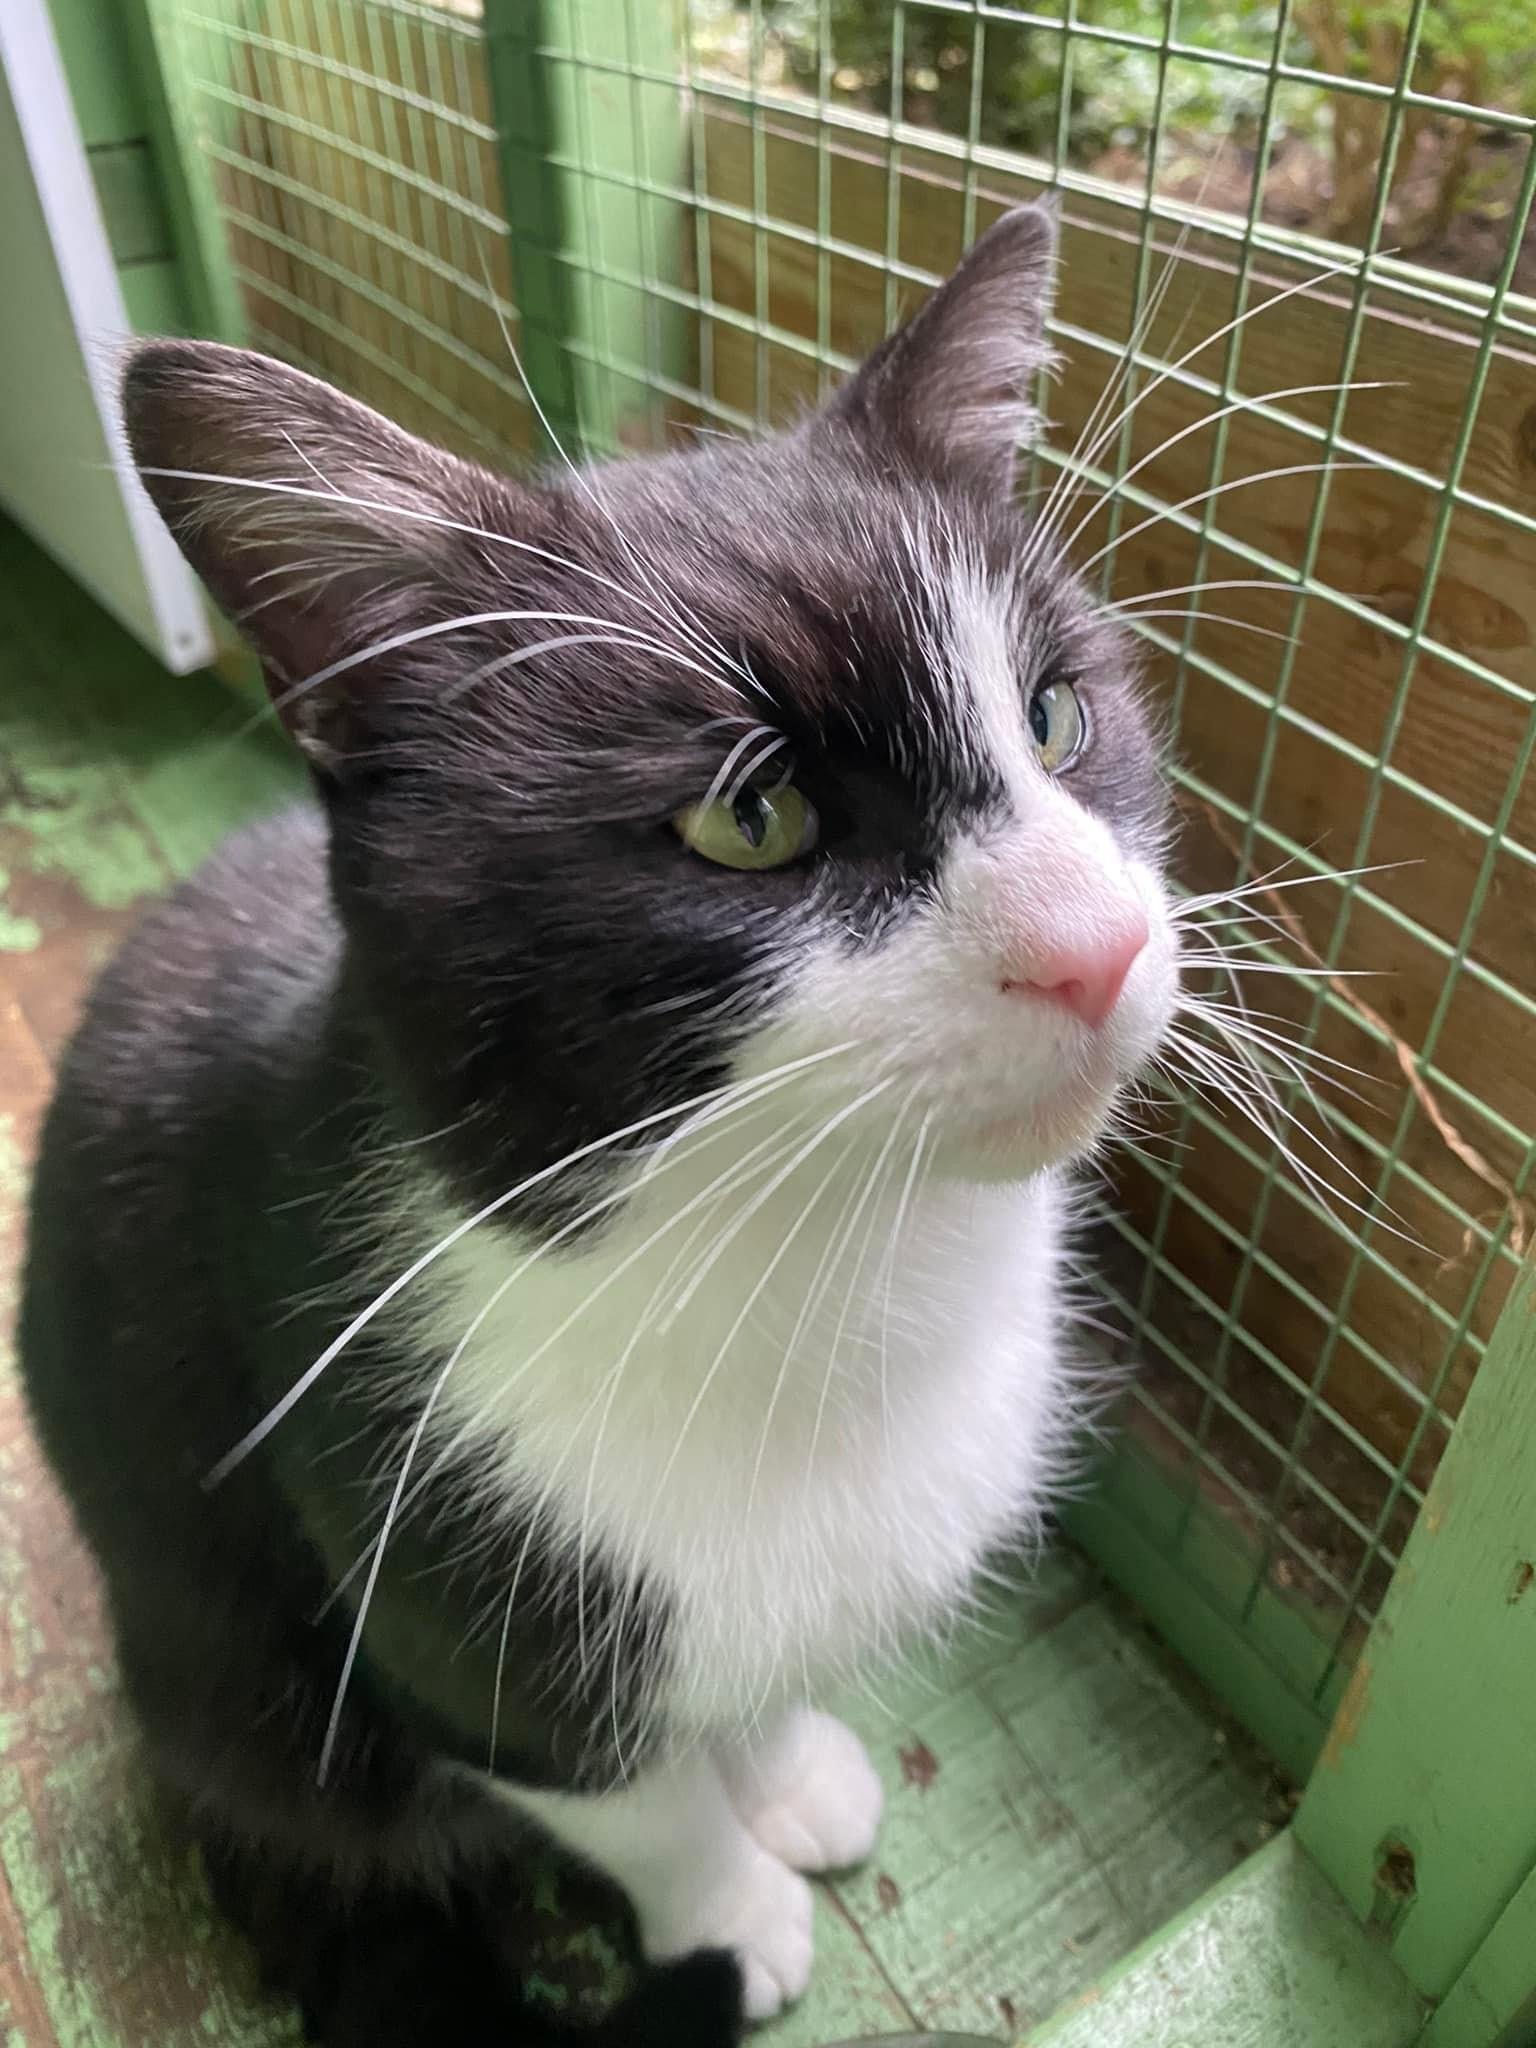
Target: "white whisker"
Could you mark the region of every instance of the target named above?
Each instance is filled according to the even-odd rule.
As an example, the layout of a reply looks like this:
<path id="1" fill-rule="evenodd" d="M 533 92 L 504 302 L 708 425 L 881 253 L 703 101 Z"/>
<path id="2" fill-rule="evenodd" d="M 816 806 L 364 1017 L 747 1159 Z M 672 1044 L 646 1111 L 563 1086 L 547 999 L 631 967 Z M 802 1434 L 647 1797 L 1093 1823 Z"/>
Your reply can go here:
<path id="1" fill-rule="evenodd" d="M 588 1142 L 526 1178 L 460 1222 L 420 1256 L 358 1313 L 252 1429 L 213 1467 L 204 1484 L 215 1487 L 255 1449 L 285 1417 L 331 1363 L 376 1316 L 410 1284 L 464 1237 L 513 1203 L 574 1166 L 650 1129 L 730 1097 L 748 1084 L 734 1083 L 701 1092 L 678 1105 L 649 1113 L 617 1131 Z M 850 1040 L 828 1049 L 802 1057 L 753 1080 L 752 1086 L 791 1077 L 854 1048 L 859 1041 Z"/>

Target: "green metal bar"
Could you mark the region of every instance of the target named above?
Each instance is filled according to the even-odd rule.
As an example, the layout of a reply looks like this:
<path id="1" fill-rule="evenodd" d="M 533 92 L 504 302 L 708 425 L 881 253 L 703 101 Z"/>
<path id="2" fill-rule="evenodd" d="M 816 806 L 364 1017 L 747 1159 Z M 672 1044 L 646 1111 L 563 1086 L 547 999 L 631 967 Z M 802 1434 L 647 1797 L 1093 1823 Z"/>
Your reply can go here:
<path id="1" fill-rule="evenodd" d="M 434 179 L 395 162 L 344 134 L 292 113 L 278 103 L 268 103 L 208 79 L 198 79 L 198 89 L 231 108 L 330 148 L 384 177 L 392 179 L 488 231 L 506 231 L 509 223 L 496 212 L 488 211 Z"/>
<path id="2" fill-rule="evenodd" d="M 198 119 L 189 88 L 184 52 L 164 0 L 120 0 L 121 13 L 144 102 L 157 172 L 172 227 L 180 273 L 197 333 L 238 344 L 244 337 L 244 308 L 233 274 L 216 195 L 200 152 Z"/>
<path id="3" fill-rule="evenodd" d="M 1536 1873 L 1534 1869 L 1430 2020 L 1417 2048 L 1528 2048 L 1536 2038 Z"/>
<path id="4" fill-rule="evenodd" d="M 1183 1506 L 1183 1494 L 1163 1469 L 1133 1445 L 1122 1445 L 1089 1494 L 1067 1512 L 1067 1531 L 1130 1599 L 1150 1624 L 1176 1644 L 1181 1657 L 1288 1776 L 1305 1781 L 1326 1736 L 1329 1714 L 1312 1696 L 1311 1685 L 1329 1655 L 1326 1618 L 1276 1594 L 1263 1631 L 1243 1626 L 1238 1619 L 1251 1568 L 1251 1546 L 1241 1529 L 1212 1507 L 1203 1506 L 1175 1549 L 1170 1535 Z"/>
<path id="5" fill-rule="evenodd" d="M 698 341 L 698 387 L 700 407 L 715 417 L 721 416 L 716 384 L 713 316 L 716 304 L 713 282 L 709 211 L 703 202 L 707 186 L 707 138 L 704 91 L 696 69 L 692 36 L 685 32 L 683 42 L 684 73 L 690 118 L 691 159 L 688 188 L 677 195 L 693 209 L 695 278 L 700 314 Z"/>
<path id="6" fill-rule="evenodd" d="M 1211 395 L 1218 410 L 1227 406 L 1237 393 L 1241 354 L 1248 335 L 1245 315 L 1256 252 L 1253 238 L 1260 219 L 1264 184 L 1275 132 L 1279 61 L 1289 29 L 1292 0 L 1279 0 L 1253 167 L 1245 238 L 1240 251 L 1232 298 L 1232 326 L 1225 343 L 1221 375 Z M 1203 507 L 1191 581 L 1198 584 L 1208 578 L 1212 539 L 1221 502 L 1214 494 L 1223 479 L 1234 416 L 1229 413 L 1216 421 L 1207 476 L 1208 498 Z M 1183 633 L 1174 678 L 1172 713 L 1175 732 L 1181 730 L 1187 662 L 1198 627 L 1198 599 Z"/>
<path id="7" fill-rule="evenodd" d="M 1378 1512 L 1370 1546 L 1351 1583 L 1335 1636 L 1334 1663 L 1342 1657 L 1344 1643 L 1358 1612 L 1372 1557 L 1382 1551 L 1384 1533 L 1401 1499 L 1410 1493 L 1407 1476 L 1418 1456 L 1431 1420 L 1440 1413 L 1440 1400 L 1457 1363 L 1470 1341 L 1470 1322 L 1499 1253 L 1508 1248 L 1513 1216 L 1507 1208 L 1484 1249 L 1479 1266 L 1468 1285 L 1461 1314 L 1443 1349 L 1441 1359 L 1425 1393 L 1425 1403 L 1401 1455 L 1398 1472 Z M 1521 1201 L 1536 1172 L 1536 1143 L 1532 1144 L 1513 1186 L 1515 1199 Z M 1486 1345 L 1477 1360 L 1486 1357 Z"/>
<path id="8" fill-rule="evenodd" d="M 1439 494 L 1444 481 L 1430 471 L 1257 398 L 1244 411 L 1337 454 L 1372 463 L 1387 473 Z M 585 166 L 578 155 L 552 156 L 554 166 L 696 208 L 702 214 L 754 227 L 760 220 L 755 211 L 706 193 L 692 194 L 681 184 L 651 180 L 604 165 Z M 1299 579 L 1295 566 L 1264 555 L 1236 538 L 1222 534 L 1221 547 L 1243 559 L 1265 563 L 1281 588 L 1302 588 L 1308 597 L 1343 607 L 1389 637 L 1406 640 L 1409 630 L 1403 623 L 1319 579 Z M 1169 365 L 1142 347 L 1127 351 L 1124 344 L 1062 320 L 1052 320 L 1052 335 L 1117 360 L 1126 353 L 1135 368 L 1153 369 L 1171 384 L 1217 398 L 1221 384 L 1185 366 Z M 1431 642 L 1437 656 L 1503 694 L 1530 701 L 1532 692 L 1453 647 Z M 1521 532 L 1536 532 L 1536 516 L 1458 485 L 1456 501 Z M 861 245 L 832 238 L 830 252 L 884 274 L 889 266 L 882 256 Z M 784 219 L 772 223 L 777 238 L 817 250 L 818 232 Z M 924 286 L 939 283 L 937 272 L 900 260 L 895 266 L 899 278 Z M 1299 237 L 1294 248 L 1255 241 L 1257 251 L 1293 262 L 1302 254 Z M 1155 220 L 1186 225 L 1191 216 L 1153 207 Z M 1158 498 L 1133 486 L 1125 491 L 1128 502 L 1158 505 Z M 1168 518 L 1197 533 L 1202 519 L 1170 510 Z M 828 352 L 826 362 L 840 370 L 852 367 L 852 359 Z M 1107 485 L 1115 478 L 1084 464 L 1081 473 Z M 1043 450 L 1042 458 L 1061 466 L 1071 459 L 1059 451 Z M 1381 291 L 1383 262 L 1379 258 L 1372 271 L 1374 289 Z M 1203 234 L 1220 230 L 1202 218 L 1199 223 Z M 914 130 L 919 141 L 933 138 L 936 131 Z M 800 337 L 791 337 L 808 354 L 812 347 Z M 1328 245 L 1319 244 L 1317 253 L 1336 254 Z M 1423 303 L 1435 302 L 1431 293 L 1418 295 Z M 781 330 L 769 329 L 776 341 L 785 338 Z M 699 98 L 710 87 L 697 87 Z M 1017 162 L 1008 169 L 1028 168 Z"/>
<path id="9" fill-rule="evenodd" d="M 986 63 L 986 23 L 978 5 L 974 13 L 971 26 L 970 69 L 970 92 L 968 96 L 962 213 L 962 240 L 967 247 L 976 236 L 978 187 L 976 154 L 980 139 Z"/>
<path id="10" fill-rule="evenodd" d="M 816 296 L 817 400 L 824 403 L 830 392 L 832 282 L 830 249 L 832 217 L 832 163 L 829 120 L 834 65 L 832 0 L 818 0 L 817 26 L 816 227 Z"/>
<path id="11" fill-rule="evenodd" d="M 181 19 L 244 47 L 263 50 L 297 65 L 353 85 L 371 94 L 398 103 L 413 113 L 495 142 L 497 130 L 456 109 L 450 101 L 421 93 L 391 80 L 377 59 L 369 64 L 358 63 L 356 55 L 345 61 L 288 39 L 269 35 L 248 26 L 187 10 Z M 335 17 L 345 34 L 349 33 L 354 18 L 349 7 Z M 370 13 L 367 21 L 372 44 L 377 25 Z M 412 131 L 419 141 L 420 129 Z"/>
<path id="12" fill-rule="evenodd" d="M 524 368 L 557 442 L 572 453 L 586 442 L 611 451 L 626 439 L 626 408 L 615 376 L 595 373 L 582 345 L 594 344 L 611 359 L 624 361 L 632 388 L 646 387 L 647 296 L 616 282 L 605 252 L 623 246 L 654 252 L 658 273 L 672 270 L 677 221 L 674 201 L 664 207 L 640 189 L 651 182 L 648 158 L 676 155 L 682 136 L 672 9 L 648 9 L 632 23 L 623 0 L 540 0 L 489 0 L 485 14 L 486 50 L 503 160 L 503 187 L 521 315 Z M 673 58 L 666 106 L 668 135 L 663 138 L 659 103 L 645 124 L 638 122 L 627 79 L 637 70 L 667 78 L 659 54 Z M 626 69 L 625 53 L 637 32 L 645 37 L 644 59 Z M 567 252 L 582 260 L 583 270 L 564 260 Z"/>
<path id="13" fill-rule="evenodd" d="M 770 365 L 767 343 L 770 309 L 766 198 L 767 192 L 766 141 L 761 116 L 761 72 L 764 36 L 763 0 L 750 0 L 749 66 L 750 70 L 751 206 L 753 269 L 754 409 L 757 431 L 764 432 L 772 425 Z"/>
<path id="14" fill-rule="evenodd" d="M 1376 1914 L 1393 1955 L 1416 1989 L 1435 1999 L 1449 1994 L 1536 1868 L 1536 1771 L 1531 1768 L 1531 1730 L 1536 1727 L 1536 1357 L 1536 1265 L 1530 1261 L 1508 1300 L 1368 1645 L 1361 1655 L 1297 1820 L 1299 1836 L 1363 1921 Z"/>
<path id="15" fill-rule="evenodd" d="M 233 272 L 252 299 L 275 303 L 400 385 L 410 396 L 440 412 L 453 426 L 505 460 L 509 451 L 482 419 L 464 410 L 413 369 L 369 342 L 341 322 L 263 276 L 236 266 Z M 289 355 L 294 352 L 290 343 L 266 336 L 275 353 Z M 310 366 L 321 376 L 335 376 L 311 358 Z M 251 315 L 253 328 L 260 323 Z"/>
<path id="16" fill-rule="evenodd" d="M 567 176 L 549 162 L 562 132 L 551 64 L 536 54 L 546 35 L 546 0 L 485 0 L 484 27 L 489 82 L 501 149 L 503 199 L 521 323 L 521 359 L 533 399 L 556 446 L 573 450 L 581 445 L 583 382 L 564 342 L 578 325 L 569 275 L 552 255 L 571 237 L 572 197 Z"/>
<path id="17" fill-rule="evenodd" d="M 1445 273 L 1427 273 L 1407 260 L 1378 252 L 1373 261 L 1373 280 L 1378 291 L 1399 292 L 1417 308 L 1442 307 L 1457 314 L 1480 316 L 1489 296 L 1487 286 Z M 1110 180 L 1066 167 L 1054 175 L 1049 161 L 984 145 L 976 153 L 977 168 L 1052 184 L 1140 214 L 1144 202 Z M 1149 208 L 1153 220 L 1178 226 L 1193 222 L 1208 239 L 1241 245 L 1246 236 L 1244 219 L 1160 195 Z M 1254 239 L 1262 252 L 1285 258 L 1337 260 L 1341 246 L 1318 236 L 1267 222 Z M 964 140 L 935 129 L 908 126 L 899 139 L 904 150 L 964 166 Z M 832 119 L 851 136 L 883 141 L 890 124 L 888 118 L 838 106 Z M 744 109 L 753 104 L 746 89 L 733 80 L 700 76 L 695 69 L 691 74 L 698 94 Z M 1511 294 L 1501 319 L 1505 333 L 1515 338 L 1536 338 L 1536 299 L 1520 298 L 1521 316 L 1513 311 Z M 805 102 L 765 90 L 755 104 L 803 122 L 808 114 Z M 1536 122 L 1518 116 L 1507 132 L 1524 136 L 1536 131 Z M 1052 20 L 1048 25 L 1060 34 L 1062 23 Z M 1419 103 L 1410 95 L 1404 95 L 1405 106 Z"/>
<path id="18" fill-rule="evenodd" d="M 226 211 L 227 220 L 268 245 L 305 263 L 311 270 L 387 313 L 399 315 L 401 301 L 383 288 L 309 247 L 230 206 Z M 435 347 L 462 362 L 517 403 L 525 402 L 523 390 L 509 364 L 505 369 L 490 362 L 454 334 L 417 314 L 414 319 L 419 332 L 430 337 Z"/>
<path id="19" fill-rule="evenodd" d="M 900 225 L 902 157 L 897 135 L 905 114 L 905 63 L 906 11 L 905 0 L 895 0 L 891 21 L 889 110 L 890 126 L 885 155 L 884 292 L 884 333 L 889 334 L 897 327 L 900 316 L 897 267 L 900 260 Z"/>

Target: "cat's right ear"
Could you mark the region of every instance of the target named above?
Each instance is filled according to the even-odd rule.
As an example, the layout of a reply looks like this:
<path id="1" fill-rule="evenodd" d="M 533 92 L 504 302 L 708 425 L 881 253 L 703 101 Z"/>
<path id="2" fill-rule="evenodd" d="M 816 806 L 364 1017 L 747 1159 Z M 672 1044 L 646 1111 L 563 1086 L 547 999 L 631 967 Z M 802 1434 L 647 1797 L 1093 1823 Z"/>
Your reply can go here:
<path id="1" fill-rule="evenodd" d="M 198 341 L 166 340 L 142 344 L 128 359 L 122 389 L 124 419 L 135 464 L 166 524 L 217 604 L 257 649 L 278 711 L 319 766 L 345 749 L 346 702 L 368 679 L 365 664 L 346 671 L 346 687 L 305 689 L 306 680 L 368 647 L 452 610 L 456 571 L 476 546 L 471 527 L 510 533 L 526 505 L 517 487 L 423 442 L 319 380 L 254 352 Z"/>
<path id="2" fill-rule="evenodd" d="M 888 450 L 909 466 L 960 477 L 1000 496 L 1011 487 L 1018 452 L 1035 440 L 1042 425 L 1033 400 L 1037 373 L 1054 359 L 1045 331 L 1053 300 L 1058 228 L 1053 201 L 1046 197 L 1003 214 L 969 247 L 956 268 L 905 325 L 887 337 L 829 402 L 820 418 L 836 427 L 850 429 L 875 451 Z"/>

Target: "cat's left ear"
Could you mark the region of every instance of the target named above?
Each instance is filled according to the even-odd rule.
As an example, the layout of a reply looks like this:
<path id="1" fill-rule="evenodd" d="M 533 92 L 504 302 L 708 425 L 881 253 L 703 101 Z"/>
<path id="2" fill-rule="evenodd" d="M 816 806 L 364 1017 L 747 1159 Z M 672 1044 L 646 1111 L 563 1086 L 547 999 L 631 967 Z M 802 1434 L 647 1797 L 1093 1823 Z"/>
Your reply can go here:
<path id="1" fill-rule="evenodd" d="M 819 416 L 827 423 L 899 450 L 909 461 L 961 474 L 1001 493 L 1011 486 L 1018 451 L 1033 442 L 1041 423 L 1032 395 L 1037 373 L 1053 359 L 1045 334 L 1053 297 L 1057 234 L 1055 205 L 1048 197 L 1004 214 L 971 246 L 950 278 L 933 293 L 912 319 L 877 348 Z"/>

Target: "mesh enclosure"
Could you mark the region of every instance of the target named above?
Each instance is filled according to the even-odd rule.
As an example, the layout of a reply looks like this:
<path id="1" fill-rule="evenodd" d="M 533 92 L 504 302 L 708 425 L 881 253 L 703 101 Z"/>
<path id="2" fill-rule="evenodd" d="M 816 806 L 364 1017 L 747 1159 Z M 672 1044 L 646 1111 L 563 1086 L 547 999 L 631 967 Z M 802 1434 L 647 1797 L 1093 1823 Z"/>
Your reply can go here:
<path id="1" fill-rule="evenodd" d="M 453 12 L 409 5 L 359 6 L 324 0 L 267 0 L 251 7 L 210 0 L 172 9 L 177 86 L 192 108 L 245 308 L 247 339 L 351 389 L 414 429 L 483 459 L 506 459 L 529 449 L 528 410 L 500 324 L 516 332 L 497 143 L 479 29 Z"/>
<path id="2" fill-rule="evenodd" d="M 1302 966 L 1245 982 L 1281 1105 L 1262 1129 L 1237 1112 L 1219 1047 L 1202 1054 L 1205 1088 L 1153 1113 L 1146 1143 L 1109 1164 L 1095 1247 L 1116 1334 L 1100 1340 L 1139 1369 L 1078 1532 L 1240 1710 L 1266 1692 L 1265 1731 L 1297 1761 L 1314 1745 L 1380 1602 L 1524 1247 L 1536 1114 L 1536 781 L 1525 774 L 1536 739 L 1536 335 L 1533 118 L 1521 72 L 1461 0 L 1350 12 L 1328 0 L 1256 10 L 1169 0 L 1161 17 L 1121 0 L 1016 8 L 967 0 L 699 0 L 685 19 L 641 0 L 435 8 L 396 0 L 166 0 L 185 112 L 206 157 L 253 340 L 331 376 L 422 431 L 492 459 L 541 447 L 506 341 L 520 345 L 547 415 L 595 452 L 768 424 L 815 400 L 924 293 L 1004 205 L 1056 187 L 1064 233 L 1049 441 L 1028 487 L 1081 480 L 1064 523 L 1076 559 L 1137 628 L 1177 746 L 1184 890 L 1212 894 L 1254 883 L 1220 935 L 1259 967 Z M 1337 1065 L 1324 1127 L 1291 1063 L 1290 1043 Z"/>

